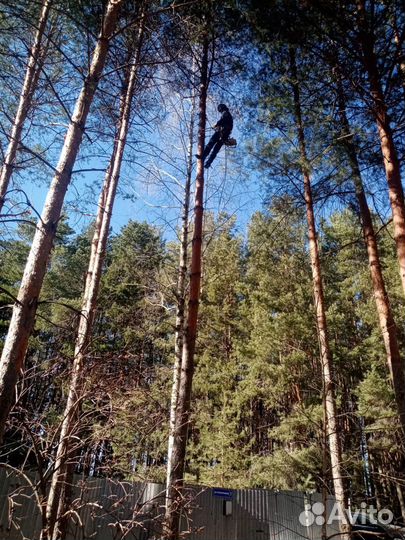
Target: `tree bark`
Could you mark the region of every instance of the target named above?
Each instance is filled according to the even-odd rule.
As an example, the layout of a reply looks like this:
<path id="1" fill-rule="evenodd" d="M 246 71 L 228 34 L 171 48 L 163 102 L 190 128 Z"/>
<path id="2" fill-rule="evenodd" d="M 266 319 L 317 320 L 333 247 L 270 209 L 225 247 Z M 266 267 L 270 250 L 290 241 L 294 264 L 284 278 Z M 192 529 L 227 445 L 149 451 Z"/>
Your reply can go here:
<path id="1" fill-rule="evenodd" d="M 338 433 L 338 429 L 335 392 L 335 385 L 332 370 L 332 355 L 328 335 L 325 303 L 316 227 L 313 204 L 310 171 L 310 166 L 307 154 L 301 107 L 299 84 L 297 74 L 295 50 L 290 46 L 290 62 L 296 126 L 299 145 L 304 186 L 304 194 L 308 227 L 309 251 L 310 255 L 317 329 L 320 351 L 320 358 L 322 370 L 326 416 L 326 425 L 331 465 L 331 473 L 336 501 L 339 507 L 341 519 L 340 528 L 343 537 L 349 539 L 350 533 L 350 524 L 346 514 L 347 500 L 343 479 L 342 452 L 341 443 Z"/>
<path id="2" fill-rule="evenodd" d="M 23 85 L 17 109 L 11 130 L 9 143 L 5 155 L 3 164 L 0 173 L 0 214 L 3 207 L 11 176 L 13 172 L 14 164 L 25 120 L 31 107 L 33 95 L 36 89 L 44 58 L 43 55 L 42 42 L 46 26 L 49 16 L 52 0 L 44 0 L 41 11 L 34 42 L 31 48 Z"/>
<path id="3" fill-rule="evenodd" d="M 16 385 L 23 366 L 29 338 L 33 329 L 39 296 L 61 213 L 63 202 L 71 177 L 72 170 L 80 147 L 88 114 L 106 59 L 109 47 L 109 42 L 115 29 L 120 7 L 123 0 L 109 0 L 106 11 L 101 32 L 97 41 L 89 71 L 80 94 L 77 100 L 72 119 L 67 132 L 54 178 L 49 189 L 42 214 L 38 224 L 26 265 L 17 299 L 13 309 L 12 317 L 2 353 L 0 367 L 0 441 L 3 435 L 6 421 L 14 400 Z"/>
<path id="4" fill-rule="evenodd" d="M 195 96 L 193 95 L 192 100 L 190 124 L 189 129 L 189 138 L 186 179 L 184 190 L 184 196 L 182 212 L 182 221 L 178 276 L 176 295 L 177 299 L 175 330 L 175 360 L 173 368 L 173 378 L 170 409 L 169 426 L 168 456 L 167 461 L 167 489 L 170 481 L 169 474 L 171 467 L 171 457 L 173 445 L 177 404 L 181 371 L 181 365 L 184 337 L 186 290 L 186 280 L 188 260 L 189 215 L 191 181 L 193 158 L 194 114 L 195 116 Z"/>
<path id="5" fill-rule="evenodd" d="M 187 319 L 183 345 L 180 380 L 176 412 L 176 417 L 170 467 L 167 473 L 168 482 L 165 529 L 164 534 L 166 538 L 173 540 L 177 538 L 179 532 L 183 493 L 185 459 L 190 412 L 191 391 L 194 368 L 194 359 L 197 331 L 197 326 L 200 292 L 203 215 L 204 179 L 204 170 L 202 158 L 197 160 L 197 170 L 194 215 L 194 225 L 190 271 L 190 288 Z M 202 48 L 201 69 L 199 96 L 199 107 L 198 154 L 202 157 L 205 141 L 206 113 L 206 105 L 208 85 L 208 54 L 209 46 L 208 37 L 204 36 Z"/>
<path id="6" fill-rule="evenodd" d="M 358 24 L 359 31 L 358 38 L 363 54 L 363 64 L 368 77 L 373 105 L 372 111 L 375 118 L 378 130 L 386 175 L 393 218 L 395 242 L 400 269 L 400 276 L 403 289 L 405 294 L 405 212 L 404 193 L 401 178 L 400 166 L 392 130 L 379 74 L 377 60 L 374 50 L 374 36 L 367 23 L 365 0 L 356 0 L 357 4 Z"/>
<path id="7" fill-rule="evenodd" d="M 109 166 L 107 170 L 99 202 L 99 206 L 92 243 L 80 320 L 76 340 L 72 375 L 61 430 L 48 501 L 47 513 L 49 533 L 49 537 L 55 540 L 61 537 L 61 532 L 58 527 L 65 505 L 59 502 L 63 500 L 64 486 L 70 480 L 65 476 L 69 468 L 69 463 L 76 453 L 73 442 L 79 414 L 81 401 L 83 394 L 83 381 L 82 374 L 85 360 L 90 344 L 96 310 L 102 272 L 105 256 L 111 219 L 130 122 L 132 102 L 135 90 L 142 46 L 144 29 L 144 18 L 142 17 L 139 30 L 135 53 L 133 58 L 128 81 L 121 97 L 120 117 L 118 124 L 117 136 Z"/>
<path id="8" fill-rule="evenodd" d="M 405 502 L 402 490 L 402 486 L 399 482 L 395 482 L 395 484 L 397 495 L 398 500 L 401 512 L 401 515 L 403 523 L 405 523 Z"/>
<path id="9" fill-rule="evenodd" d="M 339 113 L 342 130 L 342 143 L 345 147 L 351 169 L 361 222 L 363 235 L 366 248 L 378 318 L 386 352 L 387 362 L 394 391 L 397 409 L 401 426 L 405 435 L 405 370 L 403 361 L 401 357 L 397 334 L 397 327 L 393 315 L 383 276 L 378 246 L 371 214 L 364 189 L 357 153 L 346 114 L 346 101 L 340 76 L 337 76 L 337 82 Z"/>
<path id="10" fill-rule="evenodd" d="M 402 36 L 399 30 L 397 24 L 397 19 L 394 13 L 393 22 L 394 40 L 397 47 L 397 66 L 400 77 L 400 79 L 404 96 L 405 98 L 405 60 L 404 39 L 405 29 L 402 29 Z"/>
<path id="11" fill-rule="evenodd" d="M 321 540 L 327 540 L 328 537 L 327 532 L 327 511 L 328 489 L 328 471 L 329 467 L 328 450 L 327 416 L 326 405 L 325 387 L 323 385 L 323 394 L 322 396 L 323 400 L 322 404 L 323 408 L 323 420 L 322 443 L 322 502 L 324 506 L 323 513 L 324 523 L 323 521 L 321 532 Z"/>

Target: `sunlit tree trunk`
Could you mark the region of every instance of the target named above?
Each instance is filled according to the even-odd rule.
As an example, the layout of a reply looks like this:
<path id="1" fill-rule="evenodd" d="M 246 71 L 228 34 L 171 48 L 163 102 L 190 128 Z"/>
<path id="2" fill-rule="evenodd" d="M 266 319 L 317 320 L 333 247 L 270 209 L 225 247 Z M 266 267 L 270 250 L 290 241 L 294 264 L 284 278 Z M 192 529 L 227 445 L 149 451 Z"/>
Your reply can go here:
<path id="1" fill-rule="evenodd" d="M 107 6 L 100 35 L 94 51 L 89 71 L 77 101 L 73 115 L 66 136 L 54 177 L 49 190 L 41 217 L 37 224 L 36 231 L 26 265 L 17 299 L 15 303 L 9 328 L 2 353 L 0 367 L 0 439 L 2 438 L 6 421 L 15 398 L 16 385 L 23 366 L 29 338 L 33 330 L 40 292 L 61 213 L 63 202 L 71 177 L 72 170 L 80 147 L 90 107 L 106 60 L 110 39 L 115 29 L 118 15 L 122 0 L 110 0 Z"/>
<path id="2" fill-rule="evenodd" d="M 165 531 L 165 537 L 173 540 L 177 538 L 179 532 L 182 502 L 182 493 L 188 429 L 190 414 L 190 407 L 192 383 L 194 368 L 194 359 L 197 331 L 197 323 L 200 293 L 202 241 L 203 217 L 204 177 L 204 170 L 202 158 L 197 160 L 197 168 L 192 247 L 190 270 L 190 287 L 187 318 L 183 343 L 180 380 L 179 385 L 173 443 L 170 466 L 167 475 L 168 480 Z M 200 86 L 199 87 L 199 124 L 197 149 L 199 156 L 203 154 L 205 139 L 206 117 L 206 107 L 208 83 L 208 57 L 209 43 L 206 35 L 202 47 Z"/>
<path id="3" fill-rule="evenodd" d="M 345 511 L 347 504 L 347 499 L 344 487 L 343 477 L 342 454 L 341 442 L 339 438 L 335 394 L 335 387 L 332 370 L 332 355 L 328 335 L 325 303 L 316 227 L 313 204 L 310 171 L 310 166 L 307 154 L 303 122 L 302 117 L 299 84 L 297 73 L 295 50 L 290 46 L 290 62 L 293 92 L 296 127 L 299 146 L 304 187 L 304 194 L 308 227 L 309 250 L 311 263 L 316 319 L 323 379 L 327 434 L 331 464 L 331 473 L 336 501 L 339 507 L 341 516 L 340 529 L 345 538 L 349 539 L 350 529 L 350 524 Z"/>
<path id="4" fill-rule="evenodd" d="M 397 408 L 401 425 L 405 435 L 405 371 L 403 361 L 401 357 L 397 334 L 397 327 L 392 312 L 388 295 L 386 289 L 381 264 L 378 246 L 371 214 L 365 193 L 355 145 L 351 134 L 349 122 L 346 113 L 346 102 L 343 87 L 339 75 L 337 81 L 339 113 L 342 130 L 342 143 L 346 150 L 352 173 L 352 178 L 354 185 L 366 248 L 376 306 L 387 357 L 387 362 L 394 390 Z"/>
<path id="5" fill-rule="evenodd" d="M 177 403 L 181 371 L 181 364 L 184 336 L 185 309 L 186 297 L 186 284 L 188 257 L 189 217 L 190 195 L 193 155 L 194 118 L 195 112 L 195 96 L 193 96 L 190 116 L 189 136 L 188 157 L 182 213 L 182 223 L 180 245 L 178 276 L 176 295 L 177 300 L 175 330 L 175 360 L 173 368 L 173 378 L 170 409 L 169 426 L 168 454 L 167 463 L 167 486 L 169 486 L 169 473 L 171 469 L 171 458 L 174 436 Z"/>
<path id="6" fill-rule="evenodd" d="M 9 184 L 13 171 L 16 156 L 21 137 L 24 124 L 32 104 L 33 95 L 36 89 L 44 58 L 43 40 L 51 6 L 52 0 L 44 0 L 41 11 L 34 42 L 31 48 L 23 85 L 17 109 L 11 130 L 10 137 L 3 164 L 0 173 L 0 212 L 1 214 Z"/>
<path id="7" fill-rule="evenodd" d="M 401 33 L 398 28 L 396 15 L 394 11 L 393 20 L 394 40 L 397 47 L 397 65 L 399 73 L 403 91 L 404 98 L 405 96 L 405 53 L 404 44 L 405 28 L 402 29 Z"/>
<path id="8" fill-rule="evenodd" d="M 51 485 L 48 500 L 47 514 L 49 531 L 49 537 L 55 540 L 61 537 L 61 532 L 58 526 L 64 509 L 63 496 L 66 483 L 70 481 L 68 472 L 71 468 L 69 462 L 76 456 L 75 433 L 78 428 L 78 419 L 83 391 L 83 369 L 86 356 L 91 340 L 103 266 L 104 262 L 114 202 L 120 174 L 126 141 L 130 123 L 131 107 L 135 89 L 142 45 L 144 28 L 143 18 L 140 26 L 136 48 L 136 52 L 132 60 L 128 81 L 121 97 L 120 115 L 116 139 L 113 152 L 105 178 L 99 202 L 99 207 L 92 241 L 91 252 L 78 331 L 76 339 L 71 381 L 63 419 Z M 59 506 L 61 512 L 57 512 Z"/>
<path id="9" fill-rule="evenodd" d="M 400 275 L 403 289 L 405 294 L 405 211 L 404 194 L 401 179 L 400 165 L 394 139 L 380 78 L 376 56 L 374 50 L 374 36 L 368 25 L 364 0 L 357 0 L 357 6 L 359 33 L 359 43 L 363 52 L 363 63 L 368 77 L 373 105 L 373 114 L 375 118 L 378 130 L 381 146 L 388 187 L 393 219 L 395 241 L 400 268 Z"/>

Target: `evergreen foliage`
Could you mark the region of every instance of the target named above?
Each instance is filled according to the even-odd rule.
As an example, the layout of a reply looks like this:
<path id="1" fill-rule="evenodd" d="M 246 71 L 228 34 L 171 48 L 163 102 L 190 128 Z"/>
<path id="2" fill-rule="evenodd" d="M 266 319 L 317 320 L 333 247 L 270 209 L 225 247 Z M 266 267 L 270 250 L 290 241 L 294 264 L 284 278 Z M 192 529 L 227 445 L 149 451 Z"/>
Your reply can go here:
<path id="1" fill-rule="evenodd" d="M 187 482 L 213 486 L 291 490 L 334 490 L 325 432 L 323 390 L 302 180 L 303 167 L 311 173 L 337 408 L 337 421 L 347 495 L 354 504 L 366 499 L 391 508 L 398 519 L 405 517 L 398 490 L 404 487 L 405 445 L 376 306 L 353 171 L 344 138 L 353 144 L 372 217 L 386 290 L 396 324 L 401 357 L 405 362 L 404 296 L 398 273 L 398 221 L 392 221 L 378 128 L 379 114 L 366 66 L 359 7 L 362 3 L 381 88 L 389 121 L 400 173 L 404 175 L 404 10 L 401 2 L 240 0 L 223 2 L 147 2 L 145 33 L 118 195 L 121 209 L 128 200 L 142 208 L 141 215 L 115 221 L 106 251 L 92 337 L 85 353 L 80 416 L 80 442 L 74 464 L 75 471 L 85 475 L 165 482 L 170 401 L 175 338 L 179 240 L 178 226 L 185 174 L 191 97 L 198 93 L 199 56 L 203 37 L 209 44 L 210 116 L 217 102 L 232 102 L 240 125 L 241 143 L 232 158 L 218 159 L 206 183 L 201 294 L 185 477 Z M 25 366 L 0 452 L 1 461 L 18 468 L 49 474 L 53 461 L 72 374 L 72 366 L 94 230 L 94 196 L 117 138 L 121 91 L 127 80 L 143 4 L 130 0 L 123 5 L 71 179 L 74 196 L 65 202 L 64 214 L 55 224 L 57 233 L 39 298 L 35 328 L 30 337 Z M 47 52 L 23 131 L 4 212 L 0 216 L 0 349 L 4 344 L 35 231 L 36 210 L 29 189 L 44 190 L 65 137 L 65 128 L 86 75 L 106 3 L 72 0 L 64 4 L 54 1 L 46 31 Z M 0 151 L 4 156 L 38 14 L 39 3 L 0 1 Z M 241 209 L 234 215 L 225 205 L 250 174 L 260 187 L 263 205 L 246 218 Z M 304 164 L 295 132 L 293 86 L 300 90 L 308 162 Z M 163 201 L 158 227 L 146 203 L 150 193 Z M 339 90 L 344 94 L 350 134 L 344 133 L 338 104 Z M 294 80 L 289 65 L 291 50 L 297 57 L 297 74 Z"/>

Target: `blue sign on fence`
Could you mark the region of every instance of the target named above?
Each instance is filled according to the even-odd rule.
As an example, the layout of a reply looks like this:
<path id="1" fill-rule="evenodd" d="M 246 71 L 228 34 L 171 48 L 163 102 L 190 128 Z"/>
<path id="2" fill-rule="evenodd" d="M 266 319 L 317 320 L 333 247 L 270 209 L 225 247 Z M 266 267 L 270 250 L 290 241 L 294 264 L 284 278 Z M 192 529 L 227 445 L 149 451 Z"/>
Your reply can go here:
<path id="1" fill-rule="evenodd" d="M 213 496 L 222 498 L 227 499 L 232 499 L 233 497 L 233 490 L 227 489 L 218 488 L 214 488 L 213 491 Z"/>

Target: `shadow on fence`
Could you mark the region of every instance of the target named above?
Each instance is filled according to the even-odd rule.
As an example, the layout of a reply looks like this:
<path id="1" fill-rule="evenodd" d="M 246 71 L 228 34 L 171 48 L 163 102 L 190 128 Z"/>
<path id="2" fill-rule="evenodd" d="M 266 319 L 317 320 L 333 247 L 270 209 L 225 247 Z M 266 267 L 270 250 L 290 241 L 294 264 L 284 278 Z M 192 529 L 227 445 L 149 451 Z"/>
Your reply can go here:
<path id="1" fill-rule="evenodd" d="M 313 503 L 321 500 L 320 494 L 312 494 L 310 498 L 299 492 L 277 492 L 261 489 L 233 490 L 207 488 L 191 485 L 187 490 L 187 501 L 183 518 L 182 529 L 190 540 L 321 540 L 323 528 L 315 523 L 307 526 L 301 522 L 303 513 Z M 74 485 L 67 540 L 150 540 L 159 538 L 164 511 L 164 485 L 152 483 L 134 483 L 103 478 L 89 478 L 85 480 L 76 476 Z M 41 521 L 40 502 L 36 497 L 33 486 L 36 480 L 34 476 L 23 476 L 0 469 L 0 540 L 39 540 L 41 532 Z M 337 530 L 328 526 L 327 536 L 337 534 Z M 333 499 L 328 499 L 328 507 L 333 505 Z"/>

